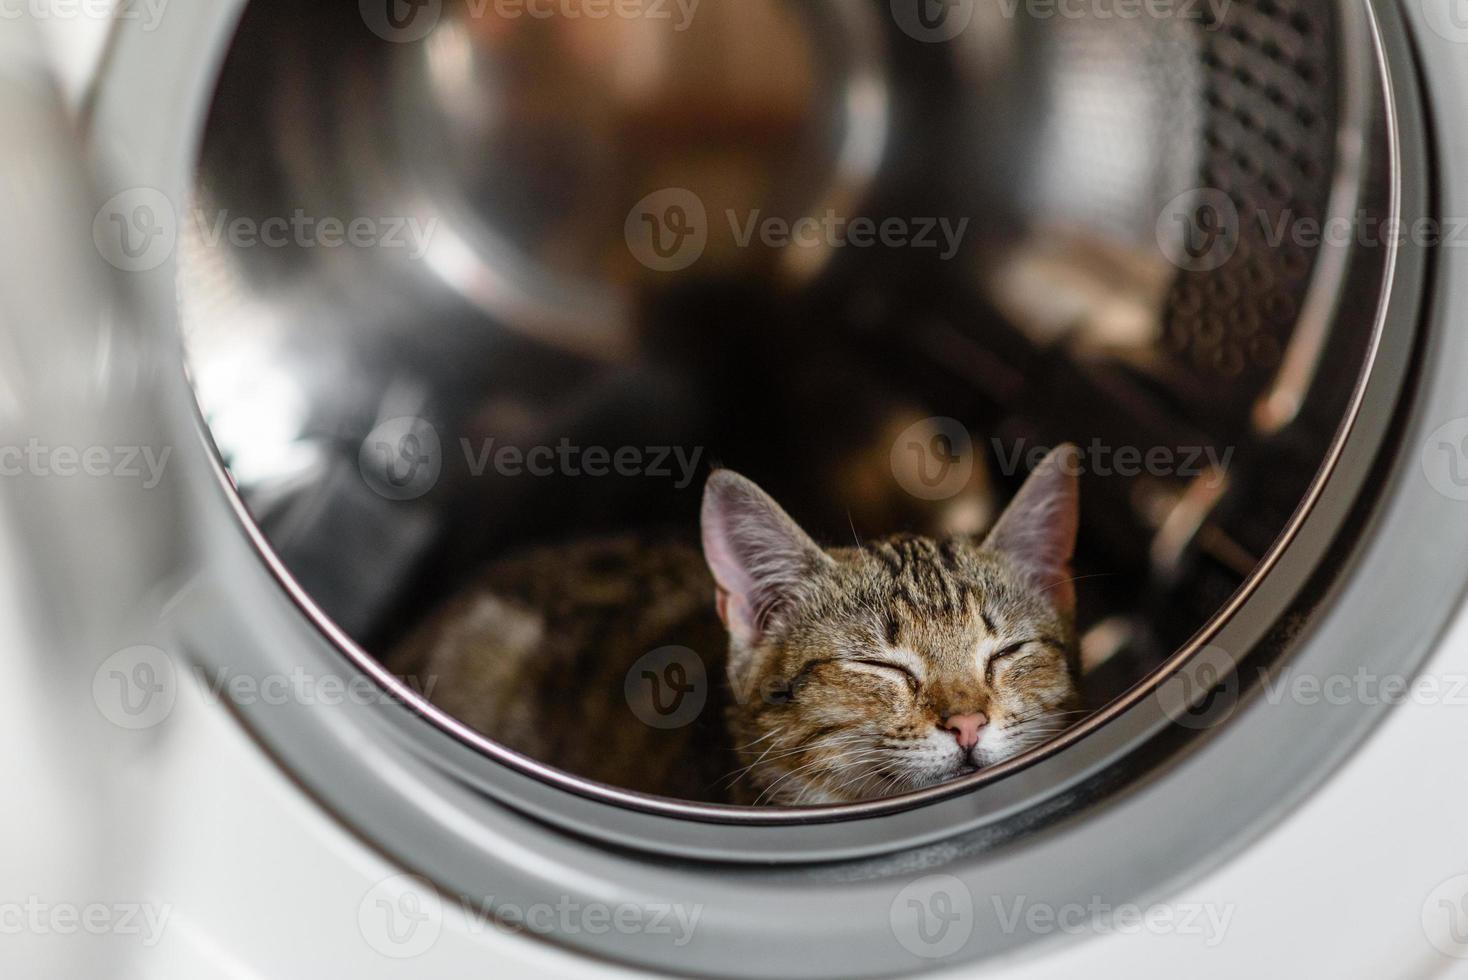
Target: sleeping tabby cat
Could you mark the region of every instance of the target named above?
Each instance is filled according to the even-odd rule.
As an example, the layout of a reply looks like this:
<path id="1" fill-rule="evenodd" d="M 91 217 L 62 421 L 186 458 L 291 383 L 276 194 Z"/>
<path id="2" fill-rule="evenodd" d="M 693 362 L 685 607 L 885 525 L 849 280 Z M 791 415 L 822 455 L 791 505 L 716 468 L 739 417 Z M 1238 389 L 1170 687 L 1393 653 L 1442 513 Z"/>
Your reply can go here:
<path id="1" fill-rule="evenodd" d="M 578 775 L 634 791 L 712 802 L 789 805 L 853 802 L 935 785 L 1011 757 L 1063 730 L 1079 712 L 1071 557 L 1078 521 L 1077 485 L 1066 446 L 1042 461 L 984 541 L 898 536 L 856 547 L 820 549 L 760 487 L 731 471 L 716 471 L 707 481 L 702 516 L 703 553 L 675 541 L 598 540 L 536 550 L 499 562 L 421 627 L 388 661 L 397 672 L 435 678 L 434 699 L 441 708 L 514 750 Z M 669 645 L 688 647 L 722 668 L 728 685 L 708 684 L 708 703 L 694 723 L 667 731 L 641 723 L 622 694 L 628 669 L 646 652 Z"/>

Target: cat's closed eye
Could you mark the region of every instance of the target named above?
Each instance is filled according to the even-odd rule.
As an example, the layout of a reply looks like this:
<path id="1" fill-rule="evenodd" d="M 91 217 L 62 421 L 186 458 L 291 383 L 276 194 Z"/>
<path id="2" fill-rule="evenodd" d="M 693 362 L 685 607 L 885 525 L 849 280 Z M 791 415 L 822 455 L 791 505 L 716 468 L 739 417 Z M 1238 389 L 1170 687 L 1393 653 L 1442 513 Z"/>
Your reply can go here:
<path id="1" fill-rule="evenodd" d="M 991 657 L 991 662 L 1003 658 L 1013 656 L 1024 651 L 1025 648 L 1036 641 L 1032 639 L 1027 639 L 1011 643 L 994 653 Z"/>
<path id="2" fill-rule="evenodd" d="M 1055 641 L 1042 637 L 1032 637 L 1010 643 L 991 654 L 985 666 L 985 677 L 990 684 L 994 683 L 997 671 L 1032 657 L 1038 657 L 1062 649 Z"/>
<path id="3" fill-rule="evenodd" d="M 875 659 L 856 659 L 846 663 L 873 669 L 893 680 L 898 680 L 905 684 L 911 691 L 916 692 L 920 686 L 920 682 L 910 669 L 903 665 L 888 661 Z"/>

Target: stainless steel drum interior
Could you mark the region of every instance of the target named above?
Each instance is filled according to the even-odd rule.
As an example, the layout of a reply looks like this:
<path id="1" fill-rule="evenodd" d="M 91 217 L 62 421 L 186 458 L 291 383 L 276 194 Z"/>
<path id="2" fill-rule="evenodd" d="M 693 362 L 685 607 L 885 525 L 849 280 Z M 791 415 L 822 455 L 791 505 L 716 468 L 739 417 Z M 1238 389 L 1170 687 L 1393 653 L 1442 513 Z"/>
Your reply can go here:
<path id="1" fill-rule="evenodd" d="M 921 796 L 831 813 L 745 813 L 639 798 L 557 774 L 497 746 L 420 701 L 414 712 L 478 754 L 596 802 L 726 822 L 826 819 L 884 813 L 993 782 L 1107 723 L 1201 647 L 1263 586 L 1333 470 L 1371 371 L 1394 251 L 1272 234 L 1274 229 L 1350 213 L 1386 220 L 1396 208 L 1388 85 L 1358 5 L 1320 0 L 1235 0 L 1219 20 L 1202 4 L 1197 18 L 1003 17 L 1000 5 L 980 4 L 967 31 L 944 44 L 917 38 L 877 0 L 709 0 L 683 32 L 655 20 L 511 20 L 478 17 L 450 2 L 430 35 L 398 44 L 366 29 L 355 6 L 253 0 L 224 62 L 202 146 L 177 279 L 190 371 L 202 416 L 241 504 L 287 587 L 356 664 L 381 677 L 371 659 L 491 556 L 568 535 L 671 525 L 695 531 L 701 482 L 629 477 L 476 478 L 456 455 L 463 443 L 692 448 L 755 476 L 828 542 L 904 528 L 978 532 L 1024 475 L 1005 459 L 1068 439 L 1090 448 L 1169 447 L 1173 468 L 1084 477 L 1079 602 L 1091 686 L 1108 708 L 1036 755 Z M 941 218 L 966 230 L 952 248 L 739 247 L 726 216 Z M 669 187 L 693 191 L 709 214 L 710 243 L 697 262 L 677 273 L 648 267 L 627 247 L 626 221 L 640 201 Z M 405 248 L 232 247 L 219 222 L 295 215 L 402 219 Z M 444 446 L 442 475 L 422 496 L 393 500 L 362 477 L 360 449 L 381 424 L 422 419 Z M 904 438 L 939 439 L 973 475 L 958 492 L 924 500 L 900 449 Z M 1235 211 L 1227 260 L 1215 265 L 1168 215 L 1204 192 Z"/>

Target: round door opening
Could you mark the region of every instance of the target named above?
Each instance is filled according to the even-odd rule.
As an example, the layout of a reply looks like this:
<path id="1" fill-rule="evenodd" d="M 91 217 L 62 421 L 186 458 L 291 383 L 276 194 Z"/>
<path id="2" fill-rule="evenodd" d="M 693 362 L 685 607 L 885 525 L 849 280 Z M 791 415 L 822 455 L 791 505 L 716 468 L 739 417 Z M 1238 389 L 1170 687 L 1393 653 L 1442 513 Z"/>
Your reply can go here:
<path id="1" fill-rule="evenodd" d="M 180 294 L 191 373 L 204 419 L 236 491 L 301 595 L 352 639 L 346 655 L 377 657 L 455 736 L 514 768 L 557 772 L 584 794 L 738 807 L 833 807 L 962 789 L 1054 749 L 1195 650 L 1263 580 L 1329 474 L 1371 367 L 1393 251 L 1379 240 L 1323 233 L 1339 214 L 1375 228 L 1392 216 L 1390 136 L 1378 66 L 1368 44 L 1327 0 L 1253 0 L 1171 7 L 1167 16 L 1031 16 L 1024 5 L 952 5 L 963 23 L 876 1 L 415 6 L 407 20 L 253 0 L 219 79 L 180 257 Z"/>

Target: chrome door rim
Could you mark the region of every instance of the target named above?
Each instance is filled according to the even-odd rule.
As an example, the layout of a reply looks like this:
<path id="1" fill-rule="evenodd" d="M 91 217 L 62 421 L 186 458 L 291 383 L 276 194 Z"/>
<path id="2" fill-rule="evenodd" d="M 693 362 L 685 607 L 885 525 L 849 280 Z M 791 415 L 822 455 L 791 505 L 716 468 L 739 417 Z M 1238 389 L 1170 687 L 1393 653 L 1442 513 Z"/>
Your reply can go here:
<path id="1" fill-rule="evenodd" d="M 1156 692 L 1205 649 L 1244 652 L 1226 659 L 1234 662 L 1253 648 L 1257 639 L 1240 642 L 1224 635 L 1273 573 L 1330 486 L 1351 438 L 1363 438 L 1360 428 L 1377 430 L 1363 435 L 1368 441 L 1379 437 L 1387 413 L 1379 413 L 1358 427 L 1372 378 L 1381 386 L 1378 359 L 1399 245 L 1390 243 L 1383 265 L 1382 301 L 1375 313 L 1375 340 L 1349 411 L 1334 440 L 1329 455 L 1283 535 L 1240 589 L 1200 632 L 1146 682 L 1053 741 L 1019 757 L 960 780 L 891 799 L 836 806 L 757 809 L 694 803 L 647 796 L 583 780 L 510 750 L 464 724 L 413 691 L 333 622 L 296 581 L 255 525 L 216 452 L 210 457 L 217 481 L 267 567 L 294 604 L 357 669 L 383 687 L 413 713 L 473 752 L 583 799 L 653 815 L 725 825 L 787 826 L 855 820 L 903 812 L 965 795 L 1009 777 L 1075 745 L 1156 696 Z M 1379 72 L 1392 175 L 1389 216 L 1403 216 L 1399 181 L 1401 150 L 1390 77 L 1385 75 L 1374 25 L 1357 24 L 1358 30 L 1369 32 L 1373 59 L 1346 64 L 1355 79 L 1347 86 L 1346 129 L 1359 132 L 1369 126 L 1368 116 L 1375 107 L 1370 76 Z M 476 779 L 472 759 L 463 759 L 459 774 L 482 783 L 485 790 L 553 821 L 564 818 L 562 806 L 518 798 L 481 772 Z M 1352 206 L 1358 199 L 1350 192 L 1332 204 Z M 424 746 L 429 759 L 441 755 L 441 746 Z M 1168 718 L 1154 719 L 1151 728 L 1166 727 Z M 1396 390 L 1396 379 L 1385 379 L 1389 394 Z M 202 417 L 195 417 L 201 431 L 207 432 Z M 1211 656 L 1214 668 L 1223 661 Z"/>

